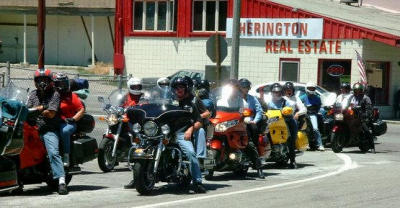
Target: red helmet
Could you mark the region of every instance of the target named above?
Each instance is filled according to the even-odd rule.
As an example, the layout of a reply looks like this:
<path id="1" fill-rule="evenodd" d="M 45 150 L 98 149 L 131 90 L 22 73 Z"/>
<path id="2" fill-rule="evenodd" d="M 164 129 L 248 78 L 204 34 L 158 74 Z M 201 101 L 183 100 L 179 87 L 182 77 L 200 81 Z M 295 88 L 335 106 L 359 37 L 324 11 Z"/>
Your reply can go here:
<path id="1" fill-rule="evenodd" d="M 34 72 L 34 79 L 35 85 L 38 90 L 48 90 L 52 88 L 53 86 L 53 73 L 48 69 L 39 69 Z"/>

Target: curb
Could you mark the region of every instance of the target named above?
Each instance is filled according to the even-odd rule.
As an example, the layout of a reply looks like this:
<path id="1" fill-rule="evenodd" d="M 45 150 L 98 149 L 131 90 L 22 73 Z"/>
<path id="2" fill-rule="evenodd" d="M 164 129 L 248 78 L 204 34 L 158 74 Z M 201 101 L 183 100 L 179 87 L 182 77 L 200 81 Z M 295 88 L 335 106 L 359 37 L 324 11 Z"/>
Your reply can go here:
<path id="1" fill-rule="evenodd" d="M 400 125 L 400 120 L 382 120 L 389 124 L 393 124 Z"/>

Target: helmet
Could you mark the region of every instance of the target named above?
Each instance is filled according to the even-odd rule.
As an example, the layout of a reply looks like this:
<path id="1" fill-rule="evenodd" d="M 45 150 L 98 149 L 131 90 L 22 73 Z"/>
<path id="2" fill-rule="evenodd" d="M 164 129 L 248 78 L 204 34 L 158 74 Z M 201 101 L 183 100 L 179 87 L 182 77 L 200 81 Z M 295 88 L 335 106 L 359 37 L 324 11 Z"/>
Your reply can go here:
<path id="1" fill-rule="evenodd" d="M 175 89 L 179 86 L 184 86 L 186 90 L 186 92 L 191 92 L 193 88 L 193 82 L 191 78 L 187 76 L 183 76 L 185 77 L 179 77 L 173 80 L 171 84 L 171 86 L 174 90 Z"/>
<path id="2" fill-rule="evenodd" d="M 250 89 L 251 87 L 251 83 L 248 79 L 244 78 L 243 78 L 239 80 L 240 87 L 242 88 L 246 88 Z"/>
<path id="3" fill-rule="evenodd" d="M 53 86 L 53 73 L 48 69 L 37 69 L 34 73 L 34 81 L 35 85 L 38 90 L 45 91 L 51 89 Z"/>
<path id="4" fill-rule="evenodd" d="M 271 85 L 270 90 L 272 92 L 282 92 L 283 88 L 282 87 L 279 83 L 275 83 Z"/>
<path id="5" fill-rule="evenodd" d="M 351 87 L 349 83 L 345 82 L 343 82 L 340 87 L 342 89 L 344 89 L 350 91 L 351 89 Z"/>
<path id="6" fill-rule="evenodd" d="M 157 86 L 162 89 L 164 89 L 164 88 L 169 86 L 170 85 L 170 81 L 169 78 L 165 77 L 161 78 L 160 77 L 157 81 Z"/>
<path id="7" fill-rule="evenodd" d="M 197 90 L 204 89 L 207 91 L 211 90 L 210 89 L 210 85 L 208 80 L 201 80 L 198 82 L 196 82 L 195 87 Z"/>
<path id="8" fill-rule="evenodd" d="M 308 82 L 306 85 L 306 93 L 311 94 L 315 94 L 316 84 L 315 84 L 312 82 Z"/>
<path id="9" fill-rule="evenodd" d="M 288 90 L 292 90 L 292 94 L 293 92 L 292 96 L 293 96 L 295 91 L 294 84 L 291 82 L 286 82 L 283 87 L 284 91 Z"/>
<path id="10" fill-rule="evenodd" d="M 70 84 L 68 76 L 64 73 L 61 72 L 57 73 L 56 73 L 54 77 L 54 84 L 56 88 L 57 91 L 61 93 L 65 93 L 70 91 Z"/>
<path id="11" fill-rule="evenodd" d="M 354 84 L 353 87 L 353 91 L 355 95 L 358 95 L 363 93 L 364 91 L 364 85 L 358 82 Z"/>
<path id="12" fill-rule="evenodd" d="M 127 86 L 130 93 L 131 94 L 135 95 L 139 95 L 142 94 L 142 79 L 134 77 L 130 78 L 127 82 Z"/>

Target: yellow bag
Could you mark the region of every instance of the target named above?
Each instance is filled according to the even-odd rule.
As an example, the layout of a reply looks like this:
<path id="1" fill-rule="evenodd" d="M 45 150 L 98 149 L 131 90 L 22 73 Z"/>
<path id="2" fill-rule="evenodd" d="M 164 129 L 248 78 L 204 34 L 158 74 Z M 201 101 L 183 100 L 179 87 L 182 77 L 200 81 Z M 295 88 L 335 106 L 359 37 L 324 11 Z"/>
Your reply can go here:
<path id="1" fill-rule="evenodd" d="M 298 131 L 297 139 L 295 145 L 296 145 L 296 149 L 301 150 L 299 151 L 303 151 L 307 150 L 307 149 L 309 145 L 308 137 L 307 137 L 306 133 L 302 131 Z"/>

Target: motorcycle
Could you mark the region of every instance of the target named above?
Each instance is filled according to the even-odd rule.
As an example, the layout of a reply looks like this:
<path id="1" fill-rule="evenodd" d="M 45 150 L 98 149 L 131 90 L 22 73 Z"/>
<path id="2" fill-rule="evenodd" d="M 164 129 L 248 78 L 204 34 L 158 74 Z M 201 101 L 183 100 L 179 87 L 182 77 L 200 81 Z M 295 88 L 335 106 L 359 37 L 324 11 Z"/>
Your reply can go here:
<path id="1" fill-rule="evenodd" d="M 334 152 L 337 153 L 341 152 L 344 147 L 358 146 L 361 152 L 366 152 L 370 149 L 375 150 L 373 138 L 367 138 L 364 134 L 362 127 L 362 122 L 361 114 L 361 110 L 359 106 L 355 106 L 349 105 L 344 106 L 340 103 L 336 103 L 332 109 L 335 121 L 332 129 L 331 136 L 331 147 Z"/>
<path id="2" fill-rule="evenodd" d="M 206 179 L 211 180 L 215 171 L 233 171 L 235 175 L 245 177 L 250 166 L 250 159 L 244 152 L 249 140 L 246 128 L 246 121 L 252 116 L 253 112 L 247 108 L 243 108 L 242 99 L 233 94 L 233 89 L 229 86 L 225 86 L 220 88 L 215 89 L 213 93 L 217 101 L 216 106 L 216 118 L 210 119 L 211 125 L 209 126 L 212 130 L 207 132 L 212 132 L 211 137 L 208 137 L 207 146 L 207 157 L 204 161 L 204 167 L 208 172 Z M 257 147 L 260 156 L 265 155 L 266 144 L 263 139 L 262 135 Z"/>
<path id="3" fill-rule="evenodd" d="M 98 101 L 102 104 L 104 112 L 108 115 L 99 117 L 99 120 L 106 121 L 108 126 L 107 130 L 104 134 L 99 146 L 98 163 L 100 169 L 104 172 L 109 172 L 114 169 L 115 166 L 118 166 L 119 162 L 126 162 L 129 149 L 131 146 L 132 133 L 131 135 L 130 130 L 128 123 L 129 120 L 125 114 L 125 109 L 121 105 L 125 96 L 127 91 L 123 89 L 116 89 L 109 94 L 107 104 L 102 96 L 98 97 Z"/>
<path id="4" fill-rule="evenodd" d="M 330 142 L 330 136 L 332 127 L 333 129 L 334 122 L 333 115 L 332 110 L 331 112 L 332 107 L 326 106 L 322 108 L 323 110 L 318 109 L 313 106 L 308 106 L 307 109 L 307 114 L 303 116 L 299 120 L 302 122 L 299 122 L 299 126 L 303 128 L 305 128 L 305 133 L 306 133 L 309 140 L 309 147 L 311 150 L 315 150 L 318 148 L 317 141 L 313 128 L 311 121 L 310 116 L 315 116 L 317 117 L 318 127 L 321 137 L 322 144 L 325 145 Z"/>
<path id="5" fill-rule="evenodd" d="M 1 111 L 0 116 L 0 141 L 1 139 L 0 174 L 0 192 L 6 191 L 23 192 L 23 184 L 33 184 L 46 182 L 48 186 L 53 189 L 58 189 L 58 180 L 53 179 L 47 152 L 43 142 L 41 140 L 36 126 L 31 126 L 26 120 L 31 120 L 40 114 L 36 110 L 28 109 L 25 104 L 25 100 L 27 97 L 27 91 L 10 84 L 9 86 L 0 90 Z M 72 175 L 81 172 L 78 164 L 82 164 L 96 158 L 97 150 L 98 152 L 96 139 L 86 136 L 86 133 L 92 132 L 94 128 L 94 119 L 91 115 L 85 114 L 77 123 L 77 131 L 72 135 L 71 140 L 70 167 L 65 167 L 67 185 L 71 181 Z"/>
<path id="6" fill-rule="evenodd" d="M 267 162 L 274 162 L 280 165 L 286 165 L 289 159 L 289 148 L 287 143 L 290 136 L 291 137 L 289 129 L 285 119 L 292 115 L 293 109 L 289 107 L 286 107 L 281 110 L 269 110 L 264 114 L 268 117 L 266 132 L 270 148 L 271 148 L 269 156 L 266 159 Z M 299 128 L 297 135 L 297 139 L 295 142 L 295 146 L 297 151 L 296 154 L 306 150 L 309 144 L 307 135 L 304 128 Z"/>
<path id="7" fill-rule="evenodd" d="M 170 98 L 161 98 L 152 97 L 136 106 L 128 107 L 127 114 L 129 121 L 133 124 L 132 129 L 135 135 L 133 142 L 128 154 L 128 161 L 133 171 L 133 178 L 135 182 L 135 187 L 138 192 L 143 195 L 150 194 L 154 188 L 155 184 L 160 181 L 167 182 L 174 182 L 183 187 L 187 187 L 191 182 L 190 163 L 176 141 L 176 134 L 183 131 L 188 127 L 193 125 L 190 108 L 181 108 L 176 103 L 172 103 Z"/>

